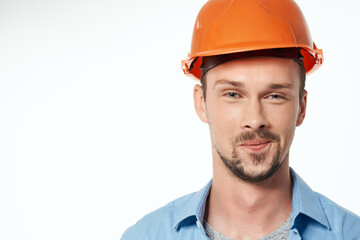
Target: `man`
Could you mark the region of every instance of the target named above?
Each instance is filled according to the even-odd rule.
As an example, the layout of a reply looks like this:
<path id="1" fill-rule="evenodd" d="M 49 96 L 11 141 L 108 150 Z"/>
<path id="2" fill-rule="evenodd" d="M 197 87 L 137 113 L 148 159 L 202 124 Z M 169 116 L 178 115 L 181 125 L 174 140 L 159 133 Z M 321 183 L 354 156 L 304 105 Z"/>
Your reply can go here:
<path id="1" fill-rule="evenodd" d="M 213 166 L 213 180 L 200 191 L 180 198 L 146 216 L 124 233 L 122 240 L 139 239 L 347 239 L 360 239 L 360 218 L 321 195 L 312 191 L 300 177 L 289 166 L 289 151 L 297 125 L 301 125 L 305 117 L 307 100 L 307 92 L 304 88 L 306 75 L 315 70 L 322 64 L 322 52 L 312 41 L 304 17 L 293 0 L 209 0 L 200 11 L 195 24 L 191 51 L 188 57 L 183 63 L 183 69 L 186 74 L 201 80 L 201 84 L 194 87 L 194 99 L 196 112 L 201 120 L 209 125 L 212 146 Z"/>

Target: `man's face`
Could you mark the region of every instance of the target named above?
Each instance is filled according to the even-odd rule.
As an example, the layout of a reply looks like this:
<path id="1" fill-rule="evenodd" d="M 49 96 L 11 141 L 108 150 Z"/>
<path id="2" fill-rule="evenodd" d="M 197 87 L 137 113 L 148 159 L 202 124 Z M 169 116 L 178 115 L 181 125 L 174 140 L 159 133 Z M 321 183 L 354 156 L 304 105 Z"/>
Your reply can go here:
<path id="1" fill-rule="evenodd" d="M 198 114 L 201 119 L 209 124 L 214 155 L 215 160 L 221 160 L 230 171 L 237 177 L 248 182 L 257 183 L 267 179 L 274 175 L 288 157 L 289 149 L 294 136 L 295 128 L 301 124 L 305 116 L 306 102 L 306 90 L 303 97 L 299 101 L 300 71 L 299 64 L 290 59 L 267 57 L 257 57 L 232 61 L 217 66 L 206 73 L 206 100 L 204 99 L 201 87 L 197 85 L 194 91 L 195 106 Z"/>

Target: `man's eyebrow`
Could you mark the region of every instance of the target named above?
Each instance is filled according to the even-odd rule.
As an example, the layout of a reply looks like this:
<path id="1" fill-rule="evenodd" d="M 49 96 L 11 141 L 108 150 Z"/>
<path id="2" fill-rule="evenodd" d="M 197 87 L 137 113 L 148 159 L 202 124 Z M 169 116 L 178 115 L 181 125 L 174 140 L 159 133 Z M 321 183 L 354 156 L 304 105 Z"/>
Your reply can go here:
<path id="1" fill-rule="evenodd" d="M 242 87 L 245 85 L 241 82 L 228 80 L 226 79 L 219 79 L 221 80 L 217 80 L 214 85 L 213 88 L 214 89 L 217 85 L 222 84 L 226 84 L 231 85 L 237 87 Z"/>
<path id="2" fill-rule="evenodd" d="M 275 83 L 270 85 L 270 89 L 275 89 L 273 90 L 281 89 L 285 89 L 283 88 L 289 89 L 293 89 L 293 87 L 294 89 L 293 84 L 289 83 Z"/>

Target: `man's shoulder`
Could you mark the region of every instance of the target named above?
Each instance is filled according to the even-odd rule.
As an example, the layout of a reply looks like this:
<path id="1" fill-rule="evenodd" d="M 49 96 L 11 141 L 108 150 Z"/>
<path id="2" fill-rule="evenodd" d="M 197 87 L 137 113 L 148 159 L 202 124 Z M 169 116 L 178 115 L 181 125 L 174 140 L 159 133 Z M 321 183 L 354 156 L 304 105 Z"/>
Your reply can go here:
<path id="1" fill-rule="evenodd" d="M 158 239 L 162 239 L 160 236 L 170 235 L 174 233 L 173 229 L 175 228 L 177 218 L 181 213 L 188 203 L 191 198 L 197 193 L 194 192 L 181 197 L 174 200 L 161 207 L 154 211 L 147 214 L 133 225 L 126 230 L 120 240 L 146 239 L 154 239 L 158 236 Z"/>
<path id="2" fill-rule="evenodd" d="M 354 233 L 354 229 L 358 238 L 360 235 L 360 216 L 359 216 L 345 208 L 341 206 L 325 196 L 321 194 L 316 192 L 319 199 L 323 208 L 325 214 L 332 230 L 333 231 L 342 231 L 346 236 L 346 233 Z"/>

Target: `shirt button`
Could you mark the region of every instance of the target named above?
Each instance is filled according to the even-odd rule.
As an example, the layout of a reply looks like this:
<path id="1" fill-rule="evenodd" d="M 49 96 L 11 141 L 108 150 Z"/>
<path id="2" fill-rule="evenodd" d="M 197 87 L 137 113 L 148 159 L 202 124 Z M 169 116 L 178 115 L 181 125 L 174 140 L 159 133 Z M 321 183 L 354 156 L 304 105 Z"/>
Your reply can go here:
<path id="1" fill-rule="evenodd" d="M 201 226 L 199 222 L 200 221 L 196 221 L 197 227 L 200 228 Z"/>

